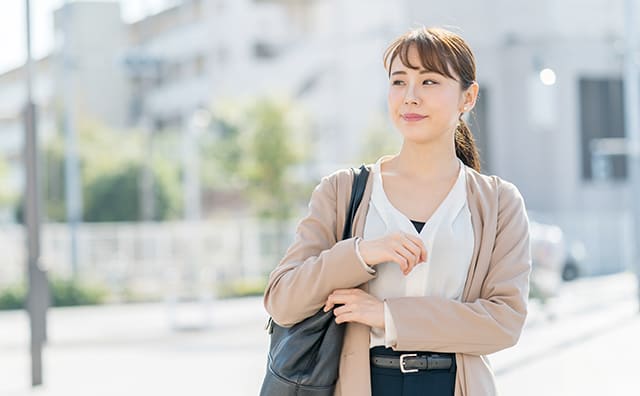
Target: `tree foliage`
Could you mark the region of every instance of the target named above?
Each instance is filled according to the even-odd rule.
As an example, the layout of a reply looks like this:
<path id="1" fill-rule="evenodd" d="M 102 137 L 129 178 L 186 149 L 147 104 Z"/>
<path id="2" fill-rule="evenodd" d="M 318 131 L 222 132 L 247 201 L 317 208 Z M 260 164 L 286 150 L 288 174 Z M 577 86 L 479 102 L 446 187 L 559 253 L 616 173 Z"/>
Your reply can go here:
<path id="1" fill-rule="evenodd" d="M 232 188 L 240 188 L 246 191 L 256 213 L 264 218 L 284 219 L 290 217 L 292 209 L 299 198 L 302 182 L 296 179 L 295 169 L 305 160 L 309 150 L 305 114 L 287 101 L 268 98 L 262 98 L 251 102 L 238 104 L 229 102 L 221 105 L 214 111 L 213 127 L 215 136 L 205 150 L 203 157 L 208 158 L 212 169 L 216 170 L 217 186 Z"/>
<path id="2" fill-rule="evenodd" d="M 140 182 L 145 164 L 144 140 L 140 131 L 122 131 L 112 130 L 96 124 L 83 123 L 78 131 L 78 157 L 82 194 L 82 220 L 92 222 L 121 221 L 137 221 L 141 219 L 141 191 Z M 58 135 L 44 146 L 42 159 L 43 163 L 42 170 L 44 216 L 49 221 L 66 221 L 64 145 L 63 138 Z M 149 161 L 154 180 L 155 220 L 173 219 L 179 215 L 181 203 L 180 194 L 179 165 L 168 153 L 157 150 Z M 175 153 L 175 144 L 161 144 L 168 137 L 156 137 L 158 148 Z M 21 222 L 23 211 L 23 201 L 17 211 Z"/>

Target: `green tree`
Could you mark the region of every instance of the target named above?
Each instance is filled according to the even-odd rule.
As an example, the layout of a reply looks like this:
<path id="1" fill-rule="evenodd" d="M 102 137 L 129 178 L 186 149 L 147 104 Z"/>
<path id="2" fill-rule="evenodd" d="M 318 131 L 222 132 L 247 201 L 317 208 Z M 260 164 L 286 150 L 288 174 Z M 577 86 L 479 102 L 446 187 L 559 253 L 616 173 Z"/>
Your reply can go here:
<path id="1" fill-rule="evenodd" d="M 211 123 L 210 132 L 200 137 L 201 149 L 201 176 L 204 187 L 216 190 L 244 189 L 246 184 L 241 171 L 243 159 L 247 154 L 241 143 L 242 122 L 234 117 L 234 107 L 225 103 L 217 111 Z"/>
<path id="2" fill-rule="evenodd" d="M 281 219 L 289 218 L 294 201 L 293 192 L 295 184 L 290 171 L 292 167 L 301 160 L 300 152 L 296 150 L 292 136 L 293 131 L 286 118 L 288 107 L 284 104 L 261 99 L 253 105 L 248 112 L 250 122 L 247 131 L 249 155 L 244 165 L 244 169 L 249 183 L 249 191 L 253 198 L 258 213 L 261 217 Z"/>
<path id="3" fill-rule="evenodd" d="M 142 132 L 138 131 L 117 131 L 94 123 L 82 122 L 78 130 L 78 154 L 83 196 L 83 221 L 136 221 L 141 218 L 140 197 L 140 179 L 142 172 L 144 154 Z M 156 207 L 155 220 L 164 220 L 178 217 L 181 212 L 179 161 L 175 161 L 175 135 L 166 135 L 157 137 L 157 151 L 151 159 Z M 43 150 L 43 195 L 45 208 L 45 218 L 50 221 L 66 221 L 64 158 L 64 145 L 62 137 L 58 136 L 48 141 Z M 21 201 L 18 211 L 18 219 L 22 220 L 23 206 Z"/>
<path id="4" fill-rule="evenodd" d="M 138 162 L 124 164 L 121 168 L 99 174 L 89 182 L 85 191 L 85 204 L 84 211 L 85 221 L 93 222 L 138 221 L 142 216 L 140 193 L 140 180 L 142 172 L 142 165 Z M 179 191 L 177 177 L 165 166 L 163 170 L 157 168 L 165 164 L 155 165 L 153 170 L 154 180 L 155 213 L 154 220 L 164 220 L 177 217 L 179 210 L 175 203 L 179 201 Z"/>
<path id="5" fill-rule="evenodd" d="M 282 220 L 290 217 L 305 183 L 296 179 L 294 171 L 307 158 L 309 147 L 307 129 L 303 126 L 308 124 L 305 113 L 287 101 L 270 98 L 261 98 L 249 103 L 228 102 L 221 105 L 214 112 L 213 128 L 215 137 L 208 140 L 203 157 L 210 165 L 208 175 L 215 175 L 217 188 L 237 188 L 245 190 L 256 214 L 263 218 Z"/>
<path id="6" fill-rule="evenodd" d="M 42 160 L 44 162 L 42 182 L 43 182 L 43 201 L 44 205 L 43 212 L 46 220 L 53 221 L 64 221 L 66 218 L 65 193 L 65 185 L 66 179 L 65 175 L 64 150 L 61 139 L 54 139 L 44 146 Z"/>
<path id="7" fill-rule="evenodd" d="M 296 179 L 296 174 L 304 174 L 298 166 L 303 165 L 309 151 L 309 137 L 305 126 L 310 124 L 304 112 L 287 101 L 270 98 L 262 98 L 246 103 L 236 103 L 228 102 L 219 106 L 214 112 L 213 138 L 209 138 L 203 157 L 209 164 L 208 178 L 213 176 L 217 188 L 244 192 L 253 211 L 262 219 L 274 221 L 273 252 L 277 255 L 284 254 L 287 220 L 291 218 L 298 203 L 308 198 L 309 181 Z"/>
<path id="8" fill-rule="evenodd" d="M 97 125 L 87 125 L 82 131 L 80 148 L 81 152 L 84 191 L 83 196 L 83 213 L 85 221 L 137 221 L 142 218 L 140 181 L 145 161 L 143 157 L 145 155 L 143 131 L 113 131 Z M 180 192 L 180 162 L 175 160 L 177 154 L 175 148 L 176 134 L 167 134 L 154 137 L 154 151 L 150 161 L 154 184 L 154 193 L 155 207 L 154 220 L 164 220 L 179 217 L 181 205 Z"/>

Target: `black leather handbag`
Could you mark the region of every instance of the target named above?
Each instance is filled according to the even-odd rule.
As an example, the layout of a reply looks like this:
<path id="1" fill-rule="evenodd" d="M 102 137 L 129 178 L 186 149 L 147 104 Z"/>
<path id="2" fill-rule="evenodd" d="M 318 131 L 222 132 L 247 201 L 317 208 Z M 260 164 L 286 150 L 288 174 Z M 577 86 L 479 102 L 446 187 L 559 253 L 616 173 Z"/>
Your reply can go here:
<path id="1" fill-rule="evenodd" d="M 321 308 L 316 314 L 288 328 L 279 326 L 270 317 L 267 327 L 271 337 L 266 374 L 259 396 L 333 396 L 338 376 L 338 368 L 344 335 L 344 325 L 335 323 L 333 311 L 324 312 Z M 351 198 L 343 231 L 342 240 L 351 237 L 353 220 L 356 210 L 361 202 L 369 173 L 368 169 L 363 165 L 358 169 L 352 169 L 354 176 Z"/>

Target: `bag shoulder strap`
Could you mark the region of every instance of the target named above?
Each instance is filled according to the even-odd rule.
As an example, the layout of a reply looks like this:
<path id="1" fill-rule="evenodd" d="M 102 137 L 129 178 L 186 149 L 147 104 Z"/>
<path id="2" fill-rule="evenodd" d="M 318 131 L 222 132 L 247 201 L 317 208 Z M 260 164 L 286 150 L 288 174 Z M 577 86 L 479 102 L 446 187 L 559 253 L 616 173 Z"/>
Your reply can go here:
<path id="1" fill-rule="evenodd" d="M 363 163 L 359 169 L 351 168 L 354 175 L 350 202 L 343 231 L 342 240 L 347 239 L 351 237 L 354 217 L 357 210 L 362 200 L 369 175 L 369 170 Z"/>
<path id="2" fill-rule="evenodd" d="M 352 230 L 352 226 L 356 211 L 362 200 L 369 175 L 369 170 L 363 163 L 359 169 L 351 168 L 354 175 L 351 197 L 343 231 L 342 240 L 347 239 L 351 237 Z M 264 329 L 271 335 L 273 332 L 273 327 L 275 323 L 270 316 Z"/>

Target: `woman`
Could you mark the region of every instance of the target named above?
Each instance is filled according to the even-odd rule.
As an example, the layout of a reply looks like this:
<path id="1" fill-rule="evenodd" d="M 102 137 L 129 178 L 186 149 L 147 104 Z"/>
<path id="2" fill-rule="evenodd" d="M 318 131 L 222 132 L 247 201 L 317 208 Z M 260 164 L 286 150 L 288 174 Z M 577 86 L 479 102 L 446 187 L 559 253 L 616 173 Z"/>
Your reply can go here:
<path id="1" fill-rule="evenodd" d="M 473 108 L 478 94 L 473 53 L 461 37 L 444 29 L 422 28 L 408 32 L 394 41 L 384 54 L 384 64 L 389 77 L 388 107 L 394 126 L 404 137 L 400 153 L 380 158 L 372 167 L 364 197 L 354 219 L 354 238 L 339 241 L 351 188 L 351 174 L 344 169 L 324 178 L 312 194 L 308 215 L 299 223 L 295 241 L 271 276 L 265 294 L 265 307 L 277 323 L 288 327 L 315 313 L 319 308 L 334 309 L 337 323 L 347 323 L 336 390 L 337 395 L 496 395 L 493 373 L 485 356 L 516 344 L 525 320 L 530 266 L 528 223 L 523 200 L 515 186 L 496 177 L 479 174 L 480 162 L 472 136 L 462 117 Z"/>

